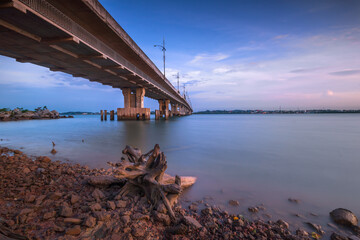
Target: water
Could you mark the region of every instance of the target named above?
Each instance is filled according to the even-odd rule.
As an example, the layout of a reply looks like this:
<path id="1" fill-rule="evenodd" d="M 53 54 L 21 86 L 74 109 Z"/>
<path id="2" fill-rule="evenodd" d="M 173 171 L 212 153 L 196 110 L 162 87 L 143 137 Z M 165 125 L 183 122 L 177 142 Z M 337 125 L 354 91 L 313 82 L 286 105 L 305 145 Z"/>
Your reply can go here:
<path id="1" fill-rule="evenodd" d="M 199 181 L 185 193 L 183 199 L 199 200 L 206 196 L 213 196 L 212 202 L 232 212 L 242 213 L 249 217 L 254 217 L 247 212 L 247 207 L 263 203 L 267 209 L 256 215 L 262 217 L 264 213 L 270 214 L 273 221 L 280 217 L 298 226 L 302 226 L 303 220 L 292 215 L 296 213 L 303 215 L 307 220 L 325 225 L 329 221 L 328 212 L 339 207 L 348 208 L 360 217 L 359 192 L 360 174 L 360 114 L 325 114 L 323 115 L 195 115 L 163 121 L 100 121 L 99 116 L 77 116 L 73 119 L 18 121 L 19 122 L 0 122 L 0 145 L 15 148 L 21 148 L 26 153 L 32 155 L 48 155 L 54 159 L 79 163 L 94 167 L 107 167 L 106 161 L 116 162 L 120 159 L 122 150 L 126 144 L 139 147 L 145 152 L 153 148 L 154 144 L 158 143 L 167 156 L 169 174 L 197 176 Z M 226 203 L 231 199 L 240 201 L 240 207 L 231 207 Z M 55 142 L 58 153 L 54 156 L 49 153 L 52 148 L 51 140 Z M 300 204 L 289 203 L 288 197 L 300 199 Z M 317 217 L 311 216 L 310 213 L 316 213 Z"/>

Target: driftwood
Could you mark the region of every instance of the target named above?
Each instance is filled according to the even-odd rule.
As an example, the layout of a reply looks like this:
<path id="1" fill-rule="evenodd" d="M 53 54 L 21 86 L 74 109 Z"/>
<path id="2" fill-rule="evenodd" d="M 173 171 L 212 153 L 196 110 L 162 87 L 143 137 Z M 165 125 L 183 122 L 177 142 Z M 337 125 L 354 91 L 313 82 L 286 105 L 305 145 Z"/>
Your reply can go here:
<path id="1" fill-rule="evenodd" d="M 172 208 L 176 202 L 180 194 L 183 189 L 192 185 L 196 182 L 196 177 L 181 177 L 177 176 L 173 177 L 164 173 L 167 167 L 167 163 L 165 153 L 161 152 L 158 144 L 156 144 L 154 149 L 143 155 L 139 149 L 128 146 L 123 150 L 123 154 L 127 155 L 127 159 L 123 158 L 120 163 L 107 163 L 115 168 L 115 174 L 114 176 L 120 179 L 126 179 L 127 181 L 120 191 L 118 195 L 122 196 L 126 196 L 128 193 L 140 190 L 151 204 L 151 210 L 157 210 L 161 208 L 162 203 L 164 204 L 169 215 L 172 221 L 175 222 L 176 218 Z"/>
<path id="2" fill-rule="evenodd" d="M 5 221 L 4 220 L 0 218 L 0 240 L 27 240 L 28 238 L 24 236 L 14 233 L 5 225 L 7 225 Z"/>

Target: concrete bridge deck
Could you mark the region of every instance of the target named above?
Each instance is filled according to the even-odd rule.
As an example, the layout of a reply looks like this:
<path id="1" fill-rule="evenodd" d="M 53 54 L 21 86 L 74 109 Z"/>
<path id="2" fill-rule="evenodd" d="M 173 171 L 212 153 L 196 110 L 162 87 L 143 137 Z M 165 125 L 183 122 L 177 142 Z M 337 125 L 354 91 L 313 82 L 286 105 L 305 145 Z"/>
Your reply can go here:
<path id="1" fill-rule="evenodd" d="M 46 67 L 53 71 L 60 71 L 70 74 L 75 77 L 81 77 L 123 90 L 125 104 L 124 108 L 136 108 L 143 109 L 143 96 L 159 100 L 159 115 L 166 115 L 169 111 L 169 104 L 171 104 L 173 114 L 190 114 L 193 110 L 188 102 L 163 75 L 155 65 L 121 27 L 102 6 L 97 0 L 73 0 L 69 1 L 57 0 L 0 0 L 0 54 L 14 58 L 19 62 L 29 62 Z"/>

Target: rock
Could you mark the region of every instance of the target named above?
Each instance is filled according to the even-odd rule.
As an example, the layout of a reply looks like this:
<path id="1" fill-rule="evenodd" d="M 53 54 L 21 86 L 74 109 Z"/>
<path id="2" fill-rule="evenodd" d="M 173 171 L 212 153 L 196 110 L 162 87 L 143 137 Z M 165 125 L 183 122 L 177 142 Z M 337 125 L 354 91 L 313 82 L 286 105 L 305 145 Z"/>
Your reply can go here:
<path id="1" fill-rule="evenodd" d="M 254 213 L 256 213 L 260 210 L 256 207 L 250 207 L 249 206 L 248 211 Z"/>
<path id="2" fill-rule="evenodd" d="M 105 198 L 105 197 L 104 193 L 100 190 L 96 188 L 91 195 L 92 195 L 93 198 L 98 201 Z"/>
<path id="3" fill-rule="evenodd" d="M 229 200 L 229 205 L 234 206 L 239 206 L 239 204 L 240 206 L 239 201 L 233 200 Z"/>
<path id="4" fill-rule="evenodd" d="M 120 220 L 121 218 L 121 220 L 125 225 L 129 223 L 130 221 L 130 217 L 127 215 L 123 215 L 125 216 L 121 216 Z"/>
<path id="5" fill-rule="evenodd" d="M 100 211 L 102 208 L 100 204 L 98 203 L 94 203 L 96 204 L 92 204 L 90 207 L 93 212 L 98 211 Z"/>
<path id="6" fill-rule="evenodd" d="M 59 192 L 54 192 L 54 193 L 50 195 L 50 199 L 53 200 L 57 200 L 61 198 L 63 194 Z"/>
<path id="7" fill-rule="evenodd" d="M 139 226 L 134 228 L 133 227 L 131 234 L 132 232 L 132 235 L 138 238 L 142 237 L 142 235 L 143 237 L 146 231 L 146 228 Z"/>
<path id="8" fill-rule="evenodd" d="M 197 220 L 190 216 L 186 216 L 184 217 L 185 223 L 186 223 L 191 226 L 195 228 L 196 229 L 202 228 L 202 226 Z"/>
<path id="9" fill-rule="evenodd" d="M 55 224 L 53 228 L 55 232 L 64 232 L 65 230 L 63 227 L 56 225 Z"/>
<path id="10" fill-rule="evenodd" d="M 208 207 L 201 210 L 201 212 L 202 214 L 207 215 L 213 215 L 213 212 L 211 207 Z"/>
<path id="11" fill-rule="evenodd" d="M 136 213 L 132 215 L 132 219 L 137 220 L 148 220 L 151 218 L 147 215 L 145 215 L 140 213 Z"/>
<path id="12" fill-rule="evenodd" d="M 26 215 L 33 212 L 35 210 L 28 208 L 24 208 L 26 209 L 22 209 L 19 214 L 19 216 Z"/>
<path id="13" fill-rule="evenodd" d="M 30 173 L 32 171 L 30 169 L 26 167 L 26 168 L 23 169 L 23 173 L 26 174 Z"/>
<path id="14" fill-rule="evenodd" d="M 198 207 L 197 205 L 193 203 L 194 204 L 189 205 L 189 209 L 193 211 L 197 211 Z"/>
<path id="15" fill-rule="evenodd" d="M 115 210 L 116 208 L 116 206 L 114 202 L 112 201 L 107 201 L 107 207 L 112 210 Z"/>
<path id="16" fill-rule="evenodd" d="M 350 226 L 354 226 L 358 225 L 358 220 L 356 216 L 349 210 L 341 208 L 338 208 L 329 213 L 334 222 L 341 225 Z"/>
<path id="17" fill-rule="evenodd" d="M 113 184 L 121 184 L 125 182 L 124 180 L 116 178 L 116 177 L 104 175 L 99 175 L 101 176 L 90 176 L 86 178 L 87 183 L 90 185 L 97 187 L 106 187 Z"/>
<path id="18" fill-rule="evenodd" d="M 308 237 L 309 236 L 308 232 L 304 231 L 306 230 L 301 229 L 297 229 L 296 231 L 296 235 L 300 237 Z"/>
<path id="19" fill-rule="evenodd" d="M 286 222 L 280 219 L 280 221 L 279 219 L 276 223 L 281 227 L 287 229 L 289 229 L 289 224 Z"/>
<path id="20" fill-rule="evenodd" d="M 115 202 L 116 206 L 116 207 L 121 208 L 125 208 L 127 204 L 127 202 L 122 200 L 119 200 Z"/>
<path id="21" fill-rule="evenodd" d="M 170 225 L 171 221 L 170 217 L 166 214 L 156 212 L 154 215 L 155 220 L 156 220 L 163 223 L 163 224 L 167 226 Z"/>
<path id="22" fill-rule="evenodd" d="M 88 216 L 85 220 L 83 224 L 83 225 L 87 227 L 92 228 L 96 225 L 96 218 L 92 217 L 93 216 Z"/>
<path id="23" fill-rule="evenodd" d="M 79 201 L 80 199 L 81 198 L 77 195 L 75 194 L 72 194 L 70 198 L 70 201 L 72 205 L 73 205 Z"/>
<path id="24" fill-rule="evenodd" d="M 25 200 L 25 202 L 30 203 L 31 203 L 35 201 L 36 197 L 35 195 L 26 195 Z"/>
<path id="25" fill-rule="evenodd" d="M 66 206 L 62 206 L 64 207 L 61 207 L 60 212 L 60 216 L 65 217 L 71 217 L 73 215 L 72 208 Z"/>
<path id="26" fill-rule="evenodd" d="M 44 163 L 50 163 L 51 161 L 52 160 L 48 157 L 46 156 L 40 156 L 36 158 L 38 159 L 37 160 Z"/>
<path id="27" fill-rule="evenodd" d="M 45 213 L 43 217 L 44 220 L 47 220 L 56 216 L 56 211 L 51 211 L 46 213 Z"/>
<path id="28" fill-rule="evenodd" d="M 306 222 L 307 226 L 308 225 L 315 230 L 320 234 L 322 235 L 326 233 L 323 231 L 321 226 L 317 224 L 314 224 L 310 222 Z"/>
<path id="29" fill-rule="evenodd" d="M 177 225 L 172 227 L 167 227 L 165 231 L 168 233 L 175 235 L 185 235 L 188 231 L 188 230 L 187 226 L 181 223 Z"/>
<path id="30" fill-rule="evenodd" d="M 58 152 L 54 149 L 54 148 L 49 152 L 54 155 Z"/>
<path id="31" fill-rule="evenodd" d="M 77 224 L 81 224 L 82 220 L 77 218 L 64 218 L 64 222 L 66 223 Z"/>
<path id="32" fill-rule="evenodd" d="M 81 229 L 80 225 L 76 225 L 73 227 L 68 229 L 66 232 L 67 235 L 72 235 L 76 236 L 80 234 L 81 233 Z"/>
<path id="33" fill-rule="evenodd" d="M 332 233 L 330 237 L 331 240 L 349 240 L 349 238 L 344 236 L 342 236 L 336 233 Z"/>
<path id="34" fill-rule="evenodd" d="M 288 198 L 288 201 L 294 203 L 298 203 L 301 202 L 297 199 L 292 198 Z"/>

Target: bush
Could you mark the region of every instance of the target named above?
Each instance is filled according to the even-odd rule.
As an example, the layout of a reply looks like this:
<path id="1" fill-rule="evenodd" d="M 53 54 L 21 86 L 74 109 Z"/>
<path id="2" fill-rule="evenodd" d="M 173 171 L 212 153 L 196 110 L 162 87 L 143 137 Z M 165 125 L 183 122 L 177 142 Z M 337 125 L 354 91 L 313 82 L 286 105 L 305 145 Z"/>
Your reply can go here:
<path id="1" fill-rule="evenodd" d="M 10 108 L 2 108 L 1 107 L 0 112 L 5 112 L 10 111 Z"/>

